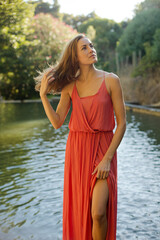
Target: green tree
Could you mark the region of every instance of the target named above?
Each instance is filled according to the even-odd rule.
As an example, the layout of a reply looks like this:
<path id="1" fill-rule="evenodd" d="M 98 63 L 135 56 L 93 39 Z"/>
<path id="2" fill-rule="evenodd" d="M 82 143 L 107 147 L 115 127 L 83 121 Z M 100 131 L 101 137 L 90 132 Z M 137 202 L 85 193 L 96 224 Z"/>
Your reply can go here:
<path id="1" fill-rule="evenodd" d="M 54 64 L 57 60 L 66 43 L 70 39 L 78 33 L 69 26 L 68 26 L 56 18 L 49 14 L 45 14 L 41 13 L 33 17 L 34 9 L 32 9 L 32 16 L 29 11 L 30 21 L 29 19 L 26 10 L 28 6 L 30 10 L 30 5 L 20 0 L 20 7 L 24 3 L 25 15 L 22 9 L 18 9 L 16 4 L 14 5 L 15 11 L 12 6 L 13 17 L 16 11 L 18 19 L 16 19 L 13 25 L 14 29 L 19 27 L 19 32 L 16 32 L 16 37 L 13 30 L 11 36 L 7 33 L 12 30 L 12 28 L 6 32 L 6 26 L 2 27 L 3 24 L 1 24 L 1 35 L 5 41 L 0 41 L 2 51 L 0 53 L 1 60 L 0 65 L 1 74 L 0 75 L 0 87 L 1 95 L 7 99 L 20 99 L 22 100 L 27 98 L 38 97 L 39 95 L 34 89 L 35 84 L 33 79 L 37 74 L 36 70 L 42 70 L 50 63 Z M 18 20 L 20 15 L 21 14 L 29 20 L 26 23 L 25 31 L 21 26 L 22 22 Z M 8 14 L 11 14 L 6 11 L 4 15 L 8 18 Z M 6 8 L 7 10 L 10 6 L 10 2 Z M 17 11 L 20 10 L 20 13 Z"/>
<path id="2" fill-rule="evenodd" d="M 56 62 L 62 51 L 66 43 L 67 42 L 73 37 L 77 34 L 77 31 L 72 28 L 51 15 L 49 14 L 45 14 L 41 13 L 35 16 L 34 15 L 34 19 L 32 27 L 34 31 L 33 30 L 33 34 L 29 37 L 32 39 L 34 38 L 39 40 L 39 43 L 35 47 L 31 49 L 32 53 L 32 57 L 34 54 L 34 66 L 35 66 L 41 69 L 49 63 L 50 64 Z"/>
<path id="3" fill-rule="evenodd" d="M 89 26 L 88 26 L 86 34 L 89 39 L 93 41 L 95 39 L 96 35 L 96 31 L 92 25 L 91 25 Z"/>
<path id="4" fill-rule="evenodd" d="M 94 19 L 99 18 L 97 14 L 96 16 L 96 14 L 94 11 L 92 12 L 87 15 L 81 14 L 83 15 L 72 16 L 74 15 L 70 14 L 63 13 L 62 21 L 69 25 L 73 27 L 73 28 L 78 30 L 79 26 L 85 22 L 91 19 Z"/>
<path id="5" fill-rule="evenodd" d="M 51 4 L 47 2 L 44 2 L 43 0 L 40 0 L 36 1 L 28 1 L 29 3 L 34 5 L 35 7 L 35 15 L 39 14 L 40 13 L 48 13 L 55 17 L 56 18 L 61 18 L 60 10 L 60 6 L 58 2 L 58 0 L 53 0 L 53 3 Z"/>
<path id="6" fill-rule="evenodd" d="M 26 93 L 34 92 L 30 89 L 31 85 L 28 78 L 27 80 L 27 74 L 29 61 L 24 53 L 27 53 L 26 49 L 37 44 L 37 40 L 28 41 L 27 36 L 32 31 L 29 27 L 31 23 L 30 19 L 32 19 L 34 12 L 34 6 L 32 6 L 22 0 L 15 0 L 9 1 L 1 0 L 0 9 L 0 49 L 1 47 L 0 56 L 0 87 L 1 95 L 7 98 L 19 96 L 20 99 L 30 96 Z"/>
<path id="7" fill-rule="evenodd" d="M 43 12 L 44 13 L 51 13 L 51 4 L 47 2 L 42 2 L 44 1 L 40 0 L 37 2 L 38 1 L 32 3 L 36 3 L 35 14 L 36 15 Z"/>
<path id="8" fill-rule="evenodd" d="M 160 65 L 160 29 L 157 29 L 153 37 L 153 45 L 152 45 L 148 42 L 144 43 L 145 53 L 145 54 L 141 60 L 139 64 L 135 69 L 132 74 L 134 77 L 138 76 L 142 76 L 146 77 L 149 72 L 155 72 L 157 67 L 159 67 Z"/>
<path id="9" fill-rule="evenodd" d="M 150 8 L 154 9 L 153 8 L 155 9 L 160 8 L 160 0 L 146 0 L 136 5 L 136 7 L 134 11 L 135 15 L 136 15 L 141 12 L 147 10 L 152 9 Z"/>
<path id="10" fill-rule="evenodd" d="M 147 10 L 139 12 L 128 25 L 126 29 L 124 31 L 119 41 L 119 45 L 117 46 L 117 50 L 121 57 L 131 56 L 130 57 L 131 60 L 132 52 L 134 51 L 136 52 L 141 51 L 143 57 L 145 54 L 145 50 L 144 43 L 147 42 L 151 44 L 152 46 L 153 41 L 153 37 L 155 32 L 157 28 L 160 28 L 160 21 L 157 21 L 157 19 L 160 19 L 160 9 L 159 9 L 152 8 Z"/>
<path id="11" fill-rule="evenodd" d="M 60 6 L 58 2 L 58 0 L 54 0 L 53 3 L 54 1 L 53 5 L 52 12 L 51 12 L 54 17 L 59 18 L 60 18 Z"/>
<path id="12" fill-rule="evenodd" d="M 153 62 L 159 62 L 160 64 L 160 28 L 158 29 L 157 29 L 155 33 L 153 39 L 154 37 L 152 49 L 152 54 L 151 58 Z"/>

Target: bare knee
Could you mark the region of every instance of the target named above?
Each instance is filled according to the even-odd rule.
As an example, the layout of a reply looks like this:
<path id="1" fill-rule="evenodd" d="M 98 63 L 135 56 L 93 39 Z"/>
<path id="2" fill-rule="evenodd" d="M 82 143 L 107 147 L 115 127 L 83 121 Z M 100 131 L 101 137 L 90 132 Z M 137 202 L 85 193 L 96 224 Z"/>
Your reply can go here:
<path id="1" fill-rule="evenodd" d="M 93 222 L 98 223 L 96 224 L 100 224 L 103 223 L 106 219 L 106 213 L 102 212 L 98 212 L 100 213 L 93 213 L 92 216 Z"/>

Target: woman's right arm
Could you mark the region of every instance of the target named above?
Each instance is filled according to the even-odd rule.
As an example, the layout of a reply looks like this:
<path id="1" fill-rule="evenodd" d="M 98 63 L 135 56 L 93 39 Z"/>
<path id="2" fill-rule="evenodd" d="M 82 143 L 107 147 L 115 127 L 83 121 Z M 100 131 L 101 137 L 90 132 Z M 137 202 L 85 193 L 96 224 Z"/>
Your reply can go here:
<path id="1" fill-rule="evenodd" d="M 50 77 L 49 79 L 46 74 L 44 76 L 41 82 L 40 95 L 45 112 L 53 127 L 56 129 L 60 128 L 64 121 L 67 115 L 70 108 L 71 103 L 70 96 L 68 90 L 68 86 L 66 86 L 62 89 L 61 93 L 61 97 L 59 103 L 58 103 L 56 111 L 53 109 L 47 97 L 47 90 L 51 82 L 54 81 L 54 78 Z"/>

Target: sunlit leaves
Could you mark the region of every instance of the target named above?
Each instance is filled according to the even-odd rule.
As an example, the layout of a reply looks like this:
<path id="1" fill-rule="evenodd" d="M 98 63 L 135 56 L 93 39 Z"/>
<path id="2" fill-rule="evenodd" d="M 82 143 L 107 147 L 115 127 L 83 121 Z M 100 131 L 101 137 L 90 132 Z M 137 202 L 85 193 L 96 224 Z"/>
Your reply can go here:
<path id="1" fill-rule="evenodd" d="M 7 99 L 23 99 L 38 96 L 38 93 L 34 89 L 34 81 L 33 77 L 37 74 L 36 70 L 43 69 L 47 63 L 54 63 L 57 59 L 67 41 L 73 37 L 78 32 L 67 25 L 49 14 L 41 14 L 34 16 L 34 5 L 27 3 L 22 0 L 14 1 L 6 1 L 2 0 L 0 3 L 0 70 L 1 73 L 0 78 L 0 94 Z"/>

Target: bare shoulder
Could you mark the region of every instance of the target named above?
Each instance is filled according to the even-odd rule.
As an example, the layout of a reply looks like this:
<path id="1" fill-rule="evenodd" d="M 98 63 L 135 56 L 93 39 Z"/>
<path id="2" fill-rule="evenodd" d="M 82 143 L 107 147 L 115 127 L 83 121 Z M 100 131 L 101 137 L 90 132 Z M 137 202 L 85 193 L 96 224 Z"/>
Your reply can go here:
<path id="1" fill-rule="evenodd" d="M 64 87 L 63 88 L 61 92 L 63 95 L 69 95 L 70 99 L 72 94 L 72 93 L 75 81 L 72 81 L 72 82 L 68 84 Z"/>
<path id="2" fill-rule="evenodd" d="M 114 74 L 116 73 L 109 72 L 105 72 L 105 74 L 106 78 L 116 82 L 117 81 L 119 81 L 120 80 L 118 76 L 119 75 Z"/>
<path id="3" fill-rule="evenodd" d="M 112 92 L 115 88 L 119 88 L 120 86 L 120 79 L 115 73 L 109 72 L 105 72 L 105 79 L 106 87 L 110 95 L 112 94 Z"/>

